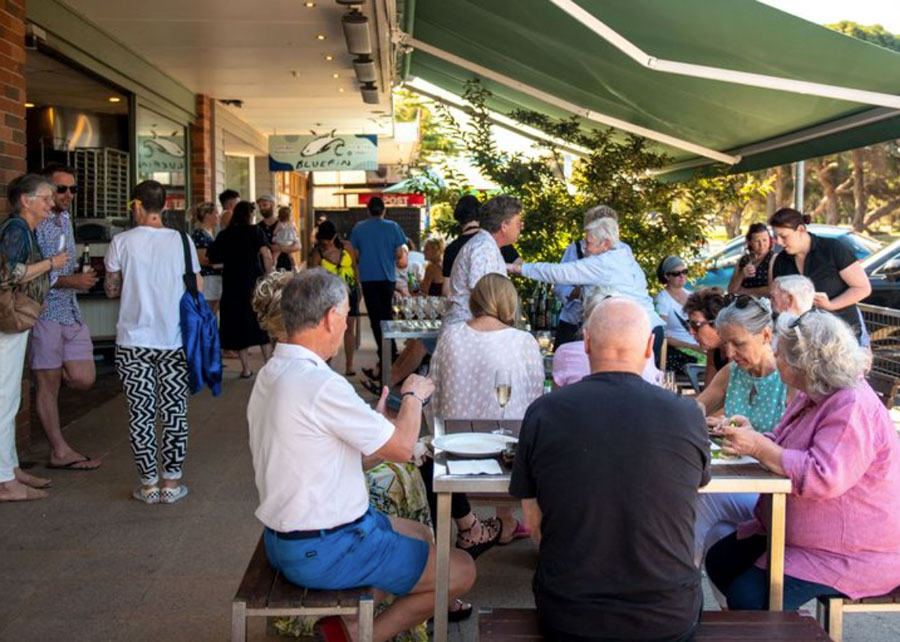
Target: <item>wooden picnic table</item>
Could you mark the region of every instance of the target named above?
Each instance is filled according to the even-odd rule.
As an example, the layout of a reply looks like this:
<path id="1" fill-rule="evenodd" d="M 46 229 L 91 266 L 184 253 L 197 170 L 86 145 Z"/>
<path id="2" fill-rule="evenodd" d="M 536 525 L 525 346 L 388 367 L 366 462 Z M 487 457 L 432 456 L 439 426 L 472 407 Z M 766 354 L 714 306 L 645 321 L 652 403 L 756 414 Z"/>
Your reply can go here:
<path id="1" fill-rule="evenodd" d="M 717 464 L 711 467 L 712 479 L 708 485 L 700 489 L 700 493 L 755 493 L 772 495 L 771 508 L 771 519 L 768 538 L 768 563 L 770 584 L 769 603 L 771 611 L 782 611 L 783 601 L 786 496 L 791 492 L 791 480 L 764 469 L 760 464 Z M 447 454 L 436 448 L 435 453 L 433 486 L 437 499 L 436 534 L 436 587 L 434 625 L 434 642 L 446 642 L 448 633 L 447 627 L 451 522 L 450 507 L 453 492 L 508 496 L 511 475 L 507 469 L 502 475 L 451 475 L 447 468 Z M 434 438 L 447 434 L 465 432 L 490 432 L 498 427 L 498 422 L 493 420 L 444 420 L 434 418 Z M 502 426 L 517 436 L 521 427 L 521 420 L 501 421 Z"/>

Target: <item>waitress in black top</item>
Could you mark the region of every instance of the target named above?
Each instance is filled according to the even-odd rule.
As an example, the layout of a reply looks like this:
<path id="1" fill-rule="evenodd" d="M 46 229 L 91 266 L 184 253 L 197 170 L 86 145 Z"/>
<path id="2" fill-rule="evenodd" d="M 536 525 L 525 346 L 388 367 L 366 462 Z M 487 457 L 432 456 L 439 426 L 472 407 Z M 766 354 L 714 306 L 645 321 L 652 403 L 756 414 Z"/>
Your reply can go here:
<path id="1" fill-rule="evenodd" d="M 771 263 L 770 281 L 780 276 L 800 274 L 809 278 L 815 286 L 814 306 L 833 313 L 849 324 L 859 338 L 862 334 L 862 319 L 856 304 L 871 293 L 871 285 L 861 264 L 851 249 L 837 239 L 816 236 L 806 230 L 811 218 L 791 208 L 783 208 L 774 213 L 769 221 L 783 249 Z"/>
<path id="2" fill-rule="evenodd" d="M 745 237 L 746 241 L 747 253 L 742 256 L 727 287 L 728 294 L 746 294 L 756 296 L 769 296 L 769 278 L 770 266 L 774 255 L 772 240 L 767 226 L 763 223 L 753 223 L 749 228 Z"/>

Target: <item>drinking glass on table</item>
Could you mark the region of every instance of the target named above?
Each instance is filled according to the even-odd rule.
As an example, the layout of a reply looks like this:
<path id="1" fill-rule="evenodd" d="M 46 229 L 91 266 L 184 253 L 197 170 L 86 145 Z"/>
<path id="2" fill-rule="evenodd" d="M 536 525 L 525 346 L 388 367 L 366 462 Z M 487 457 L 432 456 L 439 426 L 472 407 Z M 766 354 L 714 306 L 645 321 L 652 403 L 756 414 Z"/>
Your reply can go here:
<path id="1" fill-rule="evenodd" d="M 497 424 L 497 429 L 491 432 L 499 435 L 512 436 L 512 432 L 504 428 L 501 423 L 504 419 L 505 407 L 508 404 L 511 397 L 511 374 L 509 370 L 503 369 L 496 369 L 494 379 L 494 396 L 501 408 L 501 417 Z"/>
<path id="2" fill-rule="evenodd" d="M 537 331 L 536 334 L 536 339 L 542 354 L 548 354 L 552 345 L 552 337 L 551 332 L 547 331 Z"/>
<path id="3" fill-rule="evenodd" d="M 661 385 L 662 388 L 676 394 L 678 393 L 678 388 L 675 377 L 675 372 L 671 371 L 666 371 L 663 373 L 663 377 Z"/>
<path id="4" fill-rule="evenodd" d="M 402 296 L 398 292 L 394 292 L 392 299 L 392 311 L 394 320 L 400 320 L 401 316 Z"/>

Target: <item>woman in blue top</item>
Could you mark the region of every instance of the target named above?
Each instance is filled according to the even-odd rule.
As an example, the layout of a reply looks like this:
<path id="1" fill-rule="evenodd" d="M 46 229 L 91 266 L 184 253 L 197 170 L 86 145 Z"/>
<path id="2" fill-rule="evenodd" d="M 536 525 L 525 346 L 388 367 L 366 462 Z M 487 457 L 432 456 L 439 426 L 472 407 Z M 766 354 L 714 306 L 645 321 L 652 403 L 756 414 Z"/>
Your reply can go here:
<path id="1" fill-rule="evenodd" d="M 788 388 L 780 377 L 771 343 L 773 332 L 772 310 L 768 299 L 745 295 L 730 298 L 732 302 L 717 314 L 715 325 L 725 351 L 731 363 L 717 372 L 712 381 L 697 398 L 707 413 L 707 424 L 716 428 L 723 420 L 736 415 L 747 417 L 757 431 L 764 432 L 772 430 L 782 417 L 787 404 Z M 695 530 L 695 550 L 699 563 L 707 547 L 736 529 L 737 524 L 750 518 L 758 496 L 754 494 L 703 494 L 700 499 Z M 724 416 L 711 416 L 724 407 Z"/>

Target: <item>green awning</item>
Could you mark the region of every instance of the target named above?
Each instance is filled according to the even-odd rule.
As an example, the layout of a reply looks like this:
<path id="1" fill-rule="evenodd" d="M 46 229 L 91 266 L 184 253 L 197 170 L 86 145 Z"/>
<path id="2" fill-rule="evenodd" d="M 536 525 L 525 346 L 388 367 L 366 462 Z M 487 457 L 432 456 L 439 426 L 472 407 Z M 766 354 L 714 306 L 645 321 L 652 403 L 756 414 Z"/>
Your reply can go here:
<path id="1" fill-rule="evenodd" d="M 527 85 L 523 92 L 416 48 L 409 56 L 408 74 L 460 95 L 466 81 L 476 77 L 494 94 L 488 106 L 504 115 L 517 108 L 529 108 L 554 116 L 570 116 L 572 112 L 530 94 L 532 88 L 580 107 L 729 155 L 742 156 L 731 171 L 739 172 L 781 164 L 900 137 L 900 109 L 657 71 L 640 65 L 549 0 L 405 0 L 402 25 L 415 40 Z M 900 96 L 900 54 L 821 27 L 752 0 L 577 0 L 577 5 L 648 54 L 658 58 L 737 71 Z M 674 177 L 717 162 L 690 151 L 656 143 L 674 159 L 668 170 Z M 586 119 L 584 127 L 605 127 Z"/>

